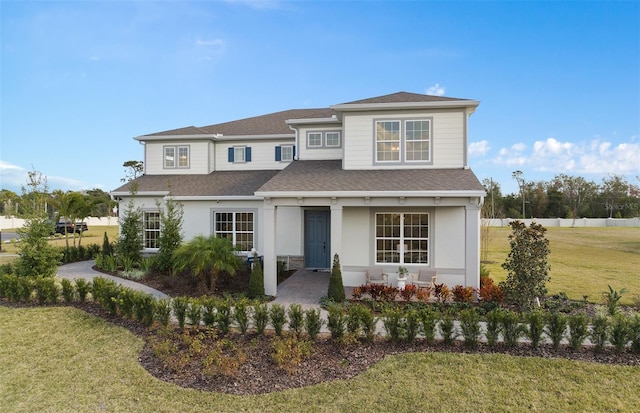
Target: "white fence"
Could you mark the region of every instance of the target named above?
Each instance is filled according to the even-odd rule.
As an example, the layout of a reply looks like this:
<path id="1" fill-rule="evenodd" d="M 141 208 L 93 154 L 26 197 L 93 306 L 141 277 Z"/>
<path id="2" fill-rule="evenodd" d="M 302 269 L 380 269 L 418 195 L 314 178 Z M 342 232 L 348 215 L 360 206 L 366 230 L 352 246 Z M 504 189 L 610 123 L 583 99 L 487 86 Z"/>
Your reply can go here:
<path id="1" fill-rule="evenodd" d="M 634 218 L 589 218 L 567 219 L 558 218 L 554 219 L 518 219 L 528 226 L 532 221 L 545 227 L 640 227 L 640 217 Z M 515 218 L 505 218 L 503 219 L 483 219 L 481 224 L 486 225 L 500 227 L 509 226 L 510 222 L 516 220 Z"/>
<path id="2" fill-rule="evenodd" d="M 89 228 L 93 226 L 107 226 L 118 225 L 118 217 L 90 217 L 82 221 L 86 222 Z M 25 220 L 11 216 L 11 217 L 0 216 L 0 229 L 11 229 L 20 228 L 25 224 Z"/>

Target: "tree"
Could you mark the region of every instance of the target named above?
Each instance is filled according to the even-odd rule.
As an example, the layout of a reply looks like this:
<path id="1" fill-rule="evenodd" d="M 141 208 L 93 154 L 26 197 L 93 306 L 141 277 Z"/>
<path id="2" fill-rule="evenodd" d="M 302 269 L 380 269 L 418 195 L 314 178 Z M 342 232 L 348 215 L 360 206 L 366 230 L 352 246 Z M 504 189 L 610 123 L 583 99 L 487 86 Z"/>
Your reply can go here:
<path id="1" fill-rule="evenodd" d="M 522 177 L 523 173 L 523 172 L 519 170 L 517 170 L 512 173 L 512 177 L 518 182 L 520 192 L 522 201 L 522 218 L 524 219 L 526 218 L 525 205 L 525 186 L 526 180 Z"/>
<path id="2" fill-rule="evenodd" d="M 70 218 L 73 214 L 71 210 L 72 210 L 72 191 L 63 192 L 62 190 L 55 190 L 52 194 L 51 204 L 57 211 L 58 219 L 65 216 L 65 219 L 72 219 Z M 64 236 L 67 250 L 69 248 L 69 243 L 67 229 L 67 224 L 64 227 Z"/>
<path id="3" fill-rule="evenodd" d="M 159 253 L 157 260 L 159 271 L 170 271 L 172 267 L 172 259 L 173 253 L 181 246 L 183 239 L 182 232 L 183 212 L 183 208 L 182 204 L 177 202 L 171 197 L 167 197 L 165 203 L 166 211 L 161 208 L 159 201 L 157 205 L 160 213 L 161 231 L 158 241 Z"/>
<path id="4" fill-rule="evenodd" d="M 19 211 L 18 210 L 20 202 L 20 196 L 14 192 L 3 188 L 0 192 L 0 210 L 3 215 L 8 216 L 17 216 Z"/>
<path id="5" fill-rule="evenodd" d="M 510 223 L 513 232 L 509 237 L 511 250 L 505 262 L 501 266 L 508 271 L 507 279 L 499 284 L 505 295 L 505 299 L 523 309 L 530 309 L 536 297 L 544 296 L 546 292 L 546 284 L 549 280 L 549 267 L 547 258 L 549 253 L 549 241 L 545 237 L 546 228 L 533 222 L 528 227 L 522 222 L 517 220 Z"/>
<path id="6" fill-rule="evenodd" d="M 142 212 L 140 208 L 135 206 L 132 198 L 127 205 L 126 209 L 123 214 L 120 224 L 120 235 L 115 247 L 117 258 L 129 260 L 133 263 L 140 262 L 140 252 L 143 248 L 142 225 Z"/>
<path id="7" fill-rule="evenodd" d="M 252 269 L 249 280 L 248 293 L 248 297 L 252 299 L 263 297 L 265 295 L 264 286 L 264 279 L 262 265 L 259 260 L 256 252 L 254 252 L 253 260 Z"/>
<path id="8" fill-rule="evenodd" d="M 20 235 L 21 241 L 18 245 L 18 256 L 14 263 L 14 271 L 19 276 L 52 277 L 56 275 L 58 265 L 62 257 L 62 253 L 48 242 L 48 237 L 53 230 L 52 224 L 46 215 L 40 214 L 27 219 L 24 226 L 16 231 Z"/>
<path id="9" fill-rule="evenodd" d="M 46 215 L 47 211 L 47 201 L 49 197 L 48 188 L 47 177 L 40 172 L 33 169 L 28 172 L 28 181 L 26 186 L 22 186 L 22 197 L 24 201 L 29 201 L 24 203 L 26 215 L 32 217 L 41 214 Z"/>
<path id="10" fill-rule="evenodd" d="M 338 254 L 335 254 L 334 256 L 330 278 L 329 282 L 328 293 L 328 298 L 337 303 L 342 303 L 346 298 L 343 283 L 340 263 Z"/>
<path id="11" fill-rule="evenodd" d="M 125 177 L 120 179 L 123 182 L 129 182 L 135 179 L 143 174 L 144 170 L 144 166 L 143 161 L 128 160 L 130 161 L 124 161 L 123 166 L 125 169 Z"/>
<path id="12" fill-rule="evenodd" d="M 198 277 L 202 280 L 207 290 L 210 291 L 215 288 L 218 277 L 221 272 L 226 272 L 233 276 L 240 264 L 239 258 L 235 255 L 233 245 L 229 239 L 217 237 L 213 235 L 206 237 L 202 235 L 198 235 L 189 242 L 179 247 L 174 254 L 174 263 L 173 268 L 176 273 L 189 269 Z"/>
<path id="13" fill-rule="evenodd" d="M 72 213 L 70 219 L 74 220 L 71 222 L 80 222 L 84 221 L 87 217 L 92 216 L 92 212 L 95 204 L 94 205 L 95 200 L 88 196 L 80 193 L 76 192 L 72 199 Z M 82 236 L 83 236 L 82 230 L 79 234 L 79 238 L 78 245 L 81 245 Z M 75 231 L 74 233 L 74 247 L 75 245 Z"/>

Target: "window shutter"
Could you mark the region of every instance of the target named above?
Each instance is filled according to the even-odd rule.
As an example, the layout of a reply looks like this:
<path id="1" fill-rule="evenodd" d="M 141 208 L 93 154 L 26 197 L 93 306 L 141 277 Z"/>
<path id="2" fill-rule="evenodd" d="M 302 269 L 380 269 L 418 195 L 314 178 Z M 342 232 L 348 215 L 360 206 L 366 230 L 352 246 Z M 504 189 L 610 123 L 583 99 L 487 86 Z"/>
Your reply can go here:
<path id="1" fill-rule="evenodd" d="M 276 146 L 275 149 L 275 160 L 277 161 L 281 161 L 281 146 Z"/>
<path id="2" fill-rule="evenodd" d="M 296 147 L 295 144 L 292 148 L 292 156 L 293 160 L 295 160 L 296 152 Z"/>
<path id="3" fill-rule="evenodd" d="M 234 149 L 235 148 L 232 147 L 228 148 L 228 162 L 234 162 Z"/>
<path id="4" fill-rule="evenodd" d="M 246 147 L 245 150 L 245 162 L 250 162 L 251 160 L 251 147 Z"/>

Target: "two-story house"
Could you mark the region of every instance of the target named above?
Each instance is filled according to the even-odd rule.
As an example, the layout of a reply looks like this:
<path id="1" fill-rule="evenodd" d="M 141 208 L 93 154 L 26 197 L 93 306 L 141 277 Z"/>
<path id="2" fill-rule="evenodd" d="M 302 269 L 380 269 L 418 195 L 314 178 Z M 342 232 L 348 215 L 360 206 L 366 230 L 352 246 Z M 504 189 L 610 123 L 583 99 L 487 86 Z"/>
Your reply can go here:
<path id="1" fill-rule="evenodd" d="M 391 274 L 403 266 L 414 272 L 423 267 L 437 269 L 439 282 L 479 288 L 480 210 L 485 191 L 468 165 L 468 119 L 478 105 L 478 101 L 400 92 L 393 94 L 315 109 L 296 109 L 202 127 L 189 127 L 136 137 L 144 146 L 144 175 L 134 180 L 136 191 L 132 199 L 130 182 L 111 192 L 121 203 L 121 211 L 131 198 L 144 212 L 144 248 L 149 251 L 155 251 L 160 230 L 158 206 L 168 195 L 182 203 L 184 212 L 183 228 L 186 241 L 198 234 L 228 237 L 244 254 L 256 249 L 264 259 L 265 288 L 266 294 L 277 295 L 277 260 L 286 261 L 290 268 L 330 269 L 334 253 L 340 256 L 344 284 L 354 286 L 364 283 L 365 269 L 378 265 Z"/>

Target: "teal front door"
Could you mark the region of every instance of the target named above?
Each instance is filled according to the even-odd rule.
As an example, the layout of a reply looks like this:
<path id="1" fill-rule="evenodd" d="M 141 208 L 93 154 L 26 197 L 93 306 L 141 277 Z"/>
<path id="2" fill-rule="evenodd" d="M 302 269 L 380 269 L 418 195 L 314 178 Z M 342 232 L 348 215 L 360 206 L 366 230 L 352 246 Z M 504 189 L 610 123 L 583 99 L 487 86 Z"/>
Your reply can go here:
<path id="1" fill-rule="evenodd" d="M 329 211 L 323 210 L 305 210 L 305 264 L 306 268 L 330 268 L 330 239 L 329 235 L 330 231 Z"/>

